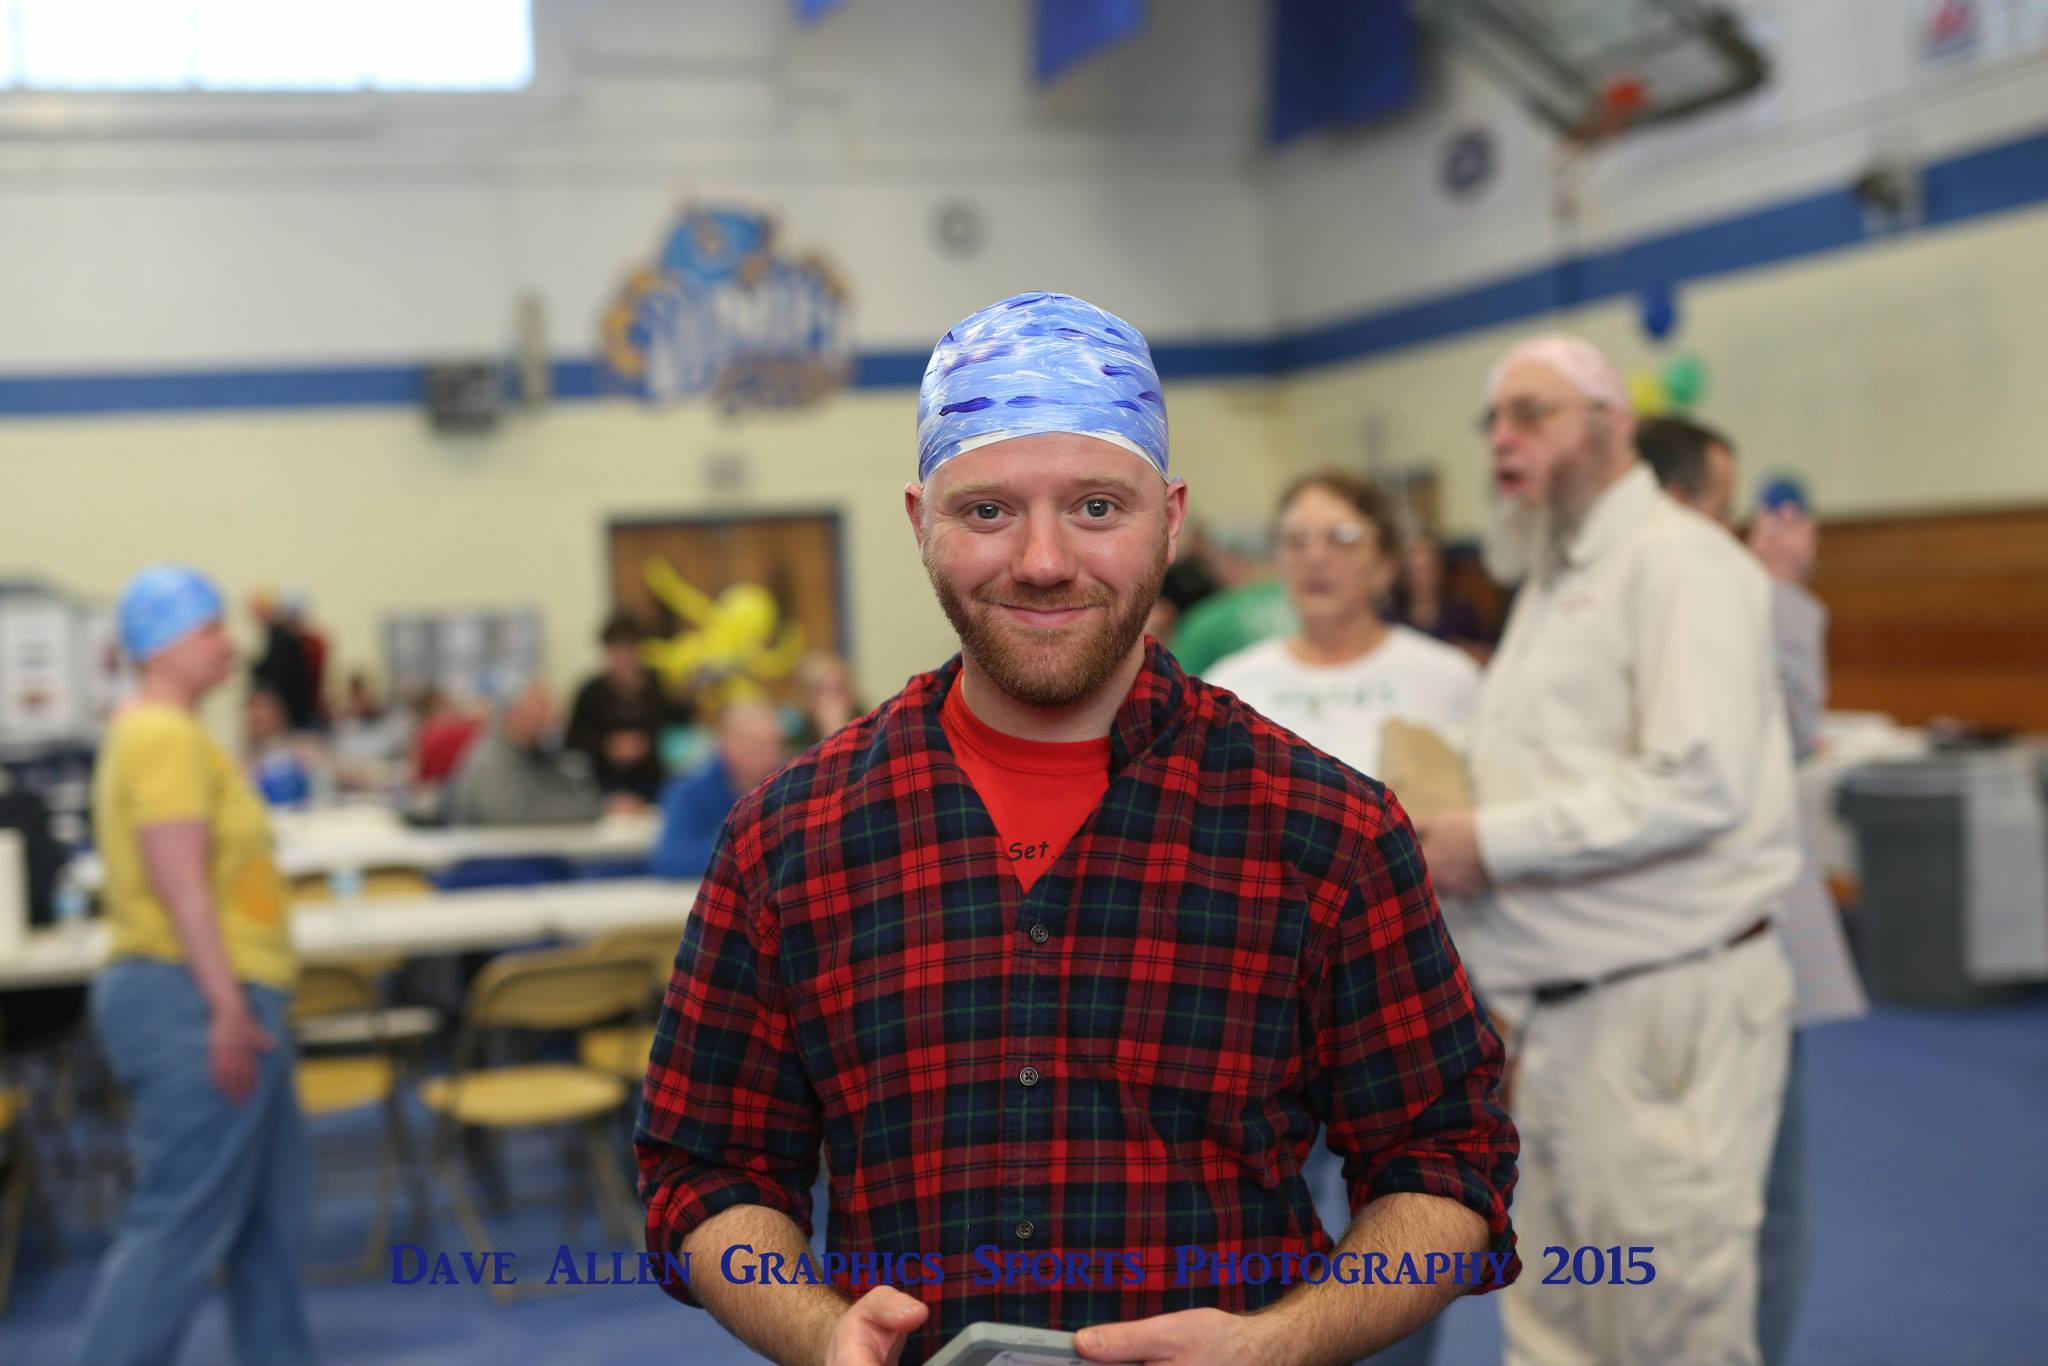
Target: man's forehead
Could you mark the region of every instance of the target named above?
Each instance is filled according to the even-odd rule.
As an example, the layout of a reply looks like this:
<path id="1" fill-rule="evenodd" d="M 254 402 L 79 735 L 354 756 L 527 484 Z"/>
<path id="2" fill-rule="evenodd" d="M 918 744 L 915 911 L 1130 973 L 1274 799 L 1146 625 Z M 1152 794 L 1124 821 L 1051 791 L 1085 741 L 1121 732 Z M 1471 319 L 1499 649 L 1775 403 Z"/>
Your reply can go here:
<path id="1" fill-rule="evenodd" d="M 1550 397 L 1574 395 L 1579 391 L 1565 375 L 1548 363 L 1533 356 L 1518 356 L 1503 365 L 1493 393 L 1496 398 L 1522 396 Z"/>
<path id="2" fill-rule="evenodd" d="M 936 496 L 959 496 L 975 492 L 1033 491 L 1083 485 L 1114 485 L 1142 494 L 1149 486 L 1165 486 L 1156 467 L 1143 457 L 1115 443 L 1081 434 L 1059 434 L 1022 436 L 958 454 L 934 471 L 926 485 L 926 493 Z"/>

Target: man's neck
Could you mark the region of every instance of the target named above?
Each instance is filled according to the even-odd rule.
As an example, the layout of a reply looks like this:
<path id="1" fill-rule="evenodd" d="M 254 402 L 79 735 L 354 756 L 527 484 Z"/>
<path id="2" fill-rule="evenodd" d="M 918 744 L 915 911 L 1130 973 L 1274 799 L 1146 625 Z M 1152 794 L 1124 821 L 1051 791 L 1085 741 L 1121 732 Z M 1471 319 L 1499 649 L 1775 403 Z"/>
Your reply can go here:
<path id="1" fill-rule="evenodd" d="M 1011 737 L 1045 743 L 1071 742 L 1100 739 L 1108 734 L 1143 665 L 1145 648 L 1141 638 L 1115 673 L 1090 695 L 1067 707 L 1041 708 L 1021 701 L 1002 691 L 971 657 L 964 657 L 957 685 L 971 713 L 989 728 Z"/>
<path id="2" fill-rule="evenodd" d="M 145 677 L 138 685 L 135 696 L 138 700 L 168 705 L 189 711 L 197 710 L 197 698 L 187 690 L 168 680 L 154 677 Z"/>
<path id="3" fill-rule="evenodd" d="M 1304 620 L 1301 631 L 1290 643 L 1291 651 L 1303 662 L 1321 665 L 1337 665 L 1351 662 L 1371 652 L 1384 642 L 1390 629 L 1375 613 L 1365 613 L 1333 620 Z"/>
<path id="4" fill-rule="evenodd" d="M 1598 505 L 1632 470 L 1638 462 L 1627 460 L 1613 465 L 1581 494 L 1566 503 L 1553 504 L 1549 528 L 1549 542 L 1546 552 L 1551 567 L 1560 566 L 1567 562 Z"/>
<path id="5" fill-rule="evenodd" d="M 1631 459 L 1616 463 L 1589 481 L 1582 492 L 1564 504 L 1554 506 L 1553 525 L 1559 528 L 1569 528 L 1574 535 L 1608 491 L 1632 471 L 1637 462 Z"/>

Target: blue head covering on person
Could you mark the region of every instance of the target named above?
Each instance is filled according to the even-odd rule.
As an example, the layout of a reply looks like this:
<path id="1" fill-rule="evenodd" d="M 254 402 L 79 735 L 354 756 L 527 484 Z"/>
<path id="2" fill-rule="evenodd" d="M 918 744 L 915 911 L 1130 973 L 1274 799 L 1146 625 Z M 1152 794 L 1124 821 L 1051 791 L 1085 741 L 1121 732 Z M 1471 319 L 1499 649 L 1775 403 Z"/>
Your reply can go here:
<path id="1" fill-rule="evenodd" d="M 1045 433 L 1073 433 L 1095 437 L 1132 450 L 1166 476 L 1168 467 L 1167 415 L 1150 349 L 1142 333 L 1116 316 L 1069 294 L 1037 292 L 1017 295 L 983 308 L 949 329 L 934 349 L 921 385 L 918 408 L 919 482 L 956 455 L 1010 438 Z"/>
<path id="2" fill-rule="evenodd" d="M 121 593 L 118 609 L 118 628 L 122 646 L 138 666 L 199 627 L 224 617 L 223 599 L 217 587 L 202 574 L 185 566 L 160 564 L 143 569 L 132 578 Z"/>

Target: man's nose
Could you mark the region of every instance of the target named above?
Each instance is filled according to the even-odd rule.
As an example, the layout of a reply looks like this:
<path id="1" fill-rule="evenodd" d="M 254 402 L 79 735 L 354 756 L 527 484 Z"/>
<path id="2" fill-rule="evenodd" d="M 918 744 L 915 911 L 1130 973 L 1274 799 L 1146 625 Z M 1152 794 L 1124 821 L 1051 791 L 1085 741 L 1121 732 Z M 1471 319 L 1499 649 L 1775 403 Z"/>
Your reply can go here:
<path id="1" fill-rule="evenodd" d="M 1497 464 L 1502 458 L 1511 454 L 1517 449 L 1519 433 L 1505 413 L 1495 415 L 1488 431 L 1489 448 Z"/>
<path id="2" fill-rule="evenodd" d="M 1012 577 L 1020 582 L 1041 586 L 1049 586 L 1069 581 L 1075 576 L 1075 560 L 1063 520 L 1055 514 L 1033 512 L 1025 517 L 1023 539 L 1011 568 Z"/>

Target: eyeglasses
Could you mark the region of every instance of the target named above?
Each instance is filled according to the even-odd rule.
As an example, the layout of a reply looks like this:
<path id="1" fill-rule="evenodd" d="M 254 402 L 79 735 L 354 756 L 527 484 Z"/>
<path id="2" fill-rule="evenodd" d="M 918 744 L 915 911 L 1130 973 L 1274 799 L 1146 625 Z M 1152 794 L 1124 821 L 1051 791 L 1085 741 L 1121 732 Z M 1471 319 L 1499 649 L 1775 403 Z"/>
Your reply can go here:
<path id="1" fill-rule="evenodd" d="M 1319 541 L 1334 550 L 1347 550 L 1359 546 L 1363 541 L 1366 529 L 1362 523 L 1350 521 L 1336 523 L 1319 531 L 1312 528 L 1294 527 L 1280 529 L 1276 537 L 1279 549 L 1289 553 L 1304 553 L 1314 547 Z"/>
<path id="2" fill-rule="evenodd" d="M 1584 406 L 1593 410 L 1605 410 L 1607 403 L 1589 400 L 1573 403 L 1524 397 L 1509 400 L 1503 404 L 1486 407 L 1477 417 L 1475 425 L 1481 436 L 1490 436 L 1498 421 L 1504 416 L 1513 430 L 1524 434 L 1534 433 L 1551 417 L 1569 406 Z"/>

